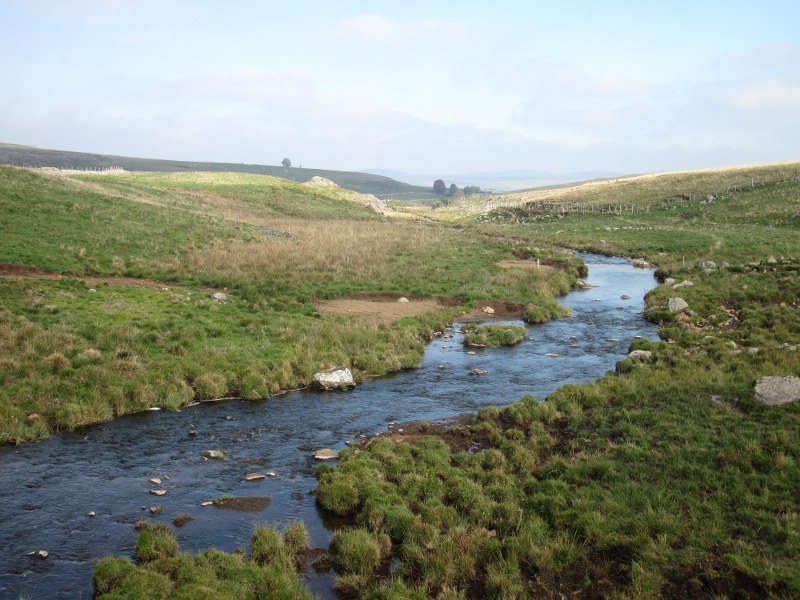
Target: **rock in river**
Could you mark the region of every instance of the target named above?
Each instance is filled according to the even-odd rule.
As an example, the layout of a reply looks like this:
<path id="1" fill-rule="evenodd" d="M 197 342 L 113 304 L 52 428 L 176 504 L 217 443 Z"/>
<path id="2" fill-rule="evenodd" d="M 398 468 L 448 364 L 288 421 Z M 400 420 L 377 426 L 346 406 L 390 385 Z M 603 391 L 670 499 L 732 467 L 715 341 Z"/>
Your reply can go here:
<path id="1" fill-rule="evenodd" d="M 323 449 L 317 450 L 314 454 L 314 458 L 318 460 L 329 460 L 338 459 L 339 455 L 337 451 L 331 449 Z"/>
<path id="2" fill-rule="evenodd" d="M 348 367 L 335 367 L 327 370 L 315 373 L 313 379 L 313 386 L 318 389 L 331 390 L 341 388 L 352 388 L 356 385 L 353 379 L 352 373 Z"/>
<path id="3" fill-rule="evenodd" d="M 254 481 L 261 480 L 265 479 L 266 475 L 265 474 L 257 473 L 247 473 L 244 477 L 246 481 Z"/>
<path id="4" fill-rule="evenodd" d="M 206 458 L 222 459 L 225 455 L 224 451 L 216 450 L 207 450 L 203 452 L 203 456 Z"/>

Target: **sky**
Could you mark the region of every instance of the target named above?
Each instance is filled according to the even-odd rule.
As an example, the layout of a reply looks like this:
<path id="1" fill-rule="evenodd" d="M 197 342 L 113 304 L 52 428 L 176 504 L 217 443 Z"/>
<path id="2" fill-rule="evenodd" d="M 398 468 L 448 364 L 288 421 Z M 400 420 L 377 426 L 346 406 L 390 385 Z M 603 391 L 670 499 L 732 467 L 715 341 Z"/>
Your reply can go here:
<path id="1" fill-rule="evenodd" d="M 381 168 L 420 173 L 456 173 L 525 170 L 552 172 L 607 171 L 624 174 L 769 162 L 800 159 L 800 3 L 793 0 L 591 1 L 353 1 L 53 0 L 0 0 L 0 142 L 96 153 L 182 160 L 277 164 L 287 156 L 295 166 L 347 170 Z"/>

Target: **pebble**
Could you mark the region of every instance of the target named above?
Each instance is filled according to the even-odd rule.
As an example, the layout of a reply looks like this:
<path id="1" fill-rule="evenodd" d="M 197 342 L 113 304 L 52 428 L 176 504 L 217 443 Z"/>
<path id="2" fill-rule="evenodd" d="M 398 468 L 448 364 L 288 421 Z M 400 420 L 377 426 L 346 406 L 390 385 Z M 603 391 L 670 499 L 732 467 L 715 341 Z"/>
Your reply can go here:
<path id="1" fill-rule="evenodd" d="M 152 506 L 148 509 L 151 514 L 161 514 L 163 510 L 163 506 L 161 505 L 155 505 L 157 506 Z"/>
<path id="2" fill-rule="evenodd" d="M 217 450 L 207 450 L 202 453 L 205 458 L 212 458 L 219 459 L 224 458 L 225 454 L 223 451 Z"/>
<path id="3" fill-rule="evenodd" d="M 97 514 L 93 511 L 91 511 L 88 513 L 88 517 L 95 517 L 96 515 Z"/>
<path id="4" fill-rule="evenodd" d="M 272 471 L 270 471 L 266 473 L 266 476 L 270 478 L 274 478 L 277 477 L 276 473 Z"/>
<path id="5" fill-rule="evenodd" d="M 149 492 L 150 493 L 157 496 L 162 496 L 166 495 L 167 491 L 162 489 L 150 489 Z"/>
<path id="6" fill-rule="evenodd" d="M 39 550 L 28 553 L 30 556 L 34 556 L 41 559 L 46 559 L 49 555 L 48 551 L 44 550 Z"/>
<path id="7" fill-rule="evenodd" d="M 204 506 L 211 506 L 213 505 L 213 501 L 204 501 L 199 505 Z"/>
<path id="8" fill-rule="evenodd" d="M 557 357 L 560 356 L 556 353 L 547 353 L 543 355 L 549 357 Z"/>
<path id="9" fill-rule="evenodd" d="M 247 473 L 244 477 L 246 481 L 254 481 L 261 480 L 265 479 L 266 475 L 265 474 L 255 473 Z"/>
<path id="10" fill-rule="evenodd" d="M 160 478 L 154 477 L 155 478 L 151 478 L 149 481 L 154 484 L 161 484 L 162 482 Z"/>

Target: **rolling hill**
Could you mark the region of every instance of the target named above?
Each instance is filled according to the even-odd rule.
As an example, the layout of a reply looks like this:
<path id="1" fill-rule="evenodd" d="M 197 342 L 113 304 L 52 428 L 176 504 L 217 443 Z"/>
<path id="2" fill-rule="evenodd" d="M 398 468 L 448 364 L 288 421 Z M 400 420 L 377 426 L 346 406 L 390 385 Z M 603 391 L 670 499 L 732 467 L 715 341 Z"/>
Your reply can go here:
<path id="1" fill-rule="evenodd" d="M 366 173 L 253 164 L 185 161 L 139 158 L 38 148 L 30 146 L 0 143 L 0 164 L 38 168 L 51 167 L 66 169 L 76 169 L 99 170 L 117 167 L 130 171 L 171 172 L 235 172 L 275 176 L 303 183 L 316 176 L 331 180 L 341 187 L 360 193 L 371 194 L 383 199 L 394 197 L 408 200 L 429 199 L 431 188 L 407 184 L 384 176 Z"/>

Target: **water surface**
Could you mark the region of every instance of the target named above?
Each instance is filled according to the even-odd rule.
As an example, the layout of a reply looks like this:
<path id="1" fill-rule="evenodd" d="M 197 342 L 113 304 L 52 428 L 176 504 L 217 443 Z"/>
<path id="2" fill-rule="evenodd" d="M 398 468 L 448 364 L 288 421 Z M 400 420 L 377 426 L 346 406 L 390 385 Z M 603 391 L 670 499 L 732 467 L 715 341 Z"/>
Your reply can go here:
<path id="1" fill-rule="evenodd" d="M 656 329 L 642 318 L 643 295 L 656 284 L 650 270 L 635 269 L 624 260 L 582 254 L 590 269 L 588 281 L 597 287 L 569 294 L 562 303 L 573 308 L 573 317 L 529 327 L 529 339 L 512 348 L 488 349 L 464 348 L 457 330 L 429 344 L 421 368 L 366 382 L 349 393 L 296 392 L 263 401 L 228 401 L 203 404 L 174 413 L 164 411 L 141 413 L 18 448 L 0 447 L 0 598 L 92 598 L 91 573 L 96 560 L 109 555 L 132 557 L 136 536 L 132 523 L 143 518 L 169 522 L 180 513 L 194 518 L 176 531 L 182 550 L 195 551 L 213 546 L 228 551 L 247 546 L 255 523 L 281 526 L 302 518 L 310 532 L 312 546 L 328 547 L 331 525 L 316 507 L 313 450 L 325 447 L 340 449 L 358 434 L 386 431 L 388 422 L 449 417 L 489 405 L 506 405 L 530 393 L 541 399 L 561 385 L 594 381 L 622 359 L 635 335 L 656 339 Z M 201 502 L 224 496 L 270 496 L 271 505 L 257 513 L 201 507 Z M 324 597 L 332 597 L 331 578 L 310 572 L 304 576 L 312 589 Z M 243 481 L 245 473 L 274 471 L 277 477 L 254 482 Z M 202 453 L 210 448 L 226 451 L 224 460 L 204 460 Z M 40 560 L 27 553 L 46 549 L 50 557 Z M 161 498 L 148 493 L 154 487 L 168 490 Z M 161 504 L 162 513 L 153 517 L 147 509 Z M 486 376 L 468 375 L 472 368 L 487 370 Z M 162 485 L 150 484 L 151 477 L 162 478 Z"/>

